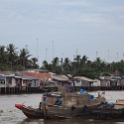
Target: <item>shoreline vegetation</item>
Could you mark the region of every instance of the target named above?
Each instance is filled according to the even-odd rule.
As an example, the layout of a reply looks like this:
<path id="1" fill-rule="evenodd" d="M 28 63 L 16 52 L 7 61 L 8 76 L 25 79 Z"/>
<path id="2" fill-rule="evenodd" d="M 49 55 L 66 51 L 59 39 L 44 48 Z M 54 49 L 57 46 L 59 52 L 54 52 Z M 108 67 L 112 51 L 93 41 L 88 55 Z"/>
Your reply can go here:
<path id="1" fill-rule="evenodd" d="M 38 58 L 36 57 L 32 57 L 32 56 L 28 50 L 28 48 L 23 48 L 19 50 L 18 49 L 14 44 L 10 44 L 6 46 L 0 45 L 0 71 L 20 71 L 30 69 L 42 69 L 47 70 L 54 73 L 59 74 L 70 74 L 73 76 L 85 76 L 94 79 L 97 77 L 102 76 L 108 76 L 113 75 L 113 74 L 117 76 L 118 75 L 123 76 L 124 74 L 124 61 L 123 59 L 117 62 L 107 62 L 99 57 L 95 57 L 94 61 L 89 60 L 87 56 L 86 55 L 80 56 L 82 55 L 76 55 L 71 61 L 68 57 L 63 59 L 63 58 L 54 57 L 50 64 L 45 59 L 42 63 L 42 64 L 41 68 L 38 64 Z"/>

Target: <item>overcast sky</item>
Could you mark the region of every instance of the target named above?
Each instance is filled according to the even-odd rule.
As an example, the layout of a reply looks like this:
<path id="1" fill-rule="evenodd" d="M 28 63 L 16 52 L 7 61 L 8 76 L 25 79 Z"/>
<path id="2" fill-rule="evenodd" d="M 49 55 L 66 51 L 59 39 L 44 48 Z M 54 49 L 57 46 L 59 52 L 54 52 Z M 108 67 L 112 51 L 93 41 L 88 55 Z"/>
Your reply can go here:
<path id="1" fill-rule="evenodd" d="M 111 62 L 116 61 L 123 59 L 124 49 L 124 0 L 0 0 L 0 45 L 4 45 L 6 46 L 11 43 L 15 45 L 19 50 L 26 47 L 32 55 L 39 58 L 39 63 L 46 59 L 49 63 L 55 57 L 63 58 L 68 57 L 71 61 L 76 54 L 83 56 L 86 55 L 90 60 L 95 61 L 96 57 L 100 57 L 103 60 Z"/>

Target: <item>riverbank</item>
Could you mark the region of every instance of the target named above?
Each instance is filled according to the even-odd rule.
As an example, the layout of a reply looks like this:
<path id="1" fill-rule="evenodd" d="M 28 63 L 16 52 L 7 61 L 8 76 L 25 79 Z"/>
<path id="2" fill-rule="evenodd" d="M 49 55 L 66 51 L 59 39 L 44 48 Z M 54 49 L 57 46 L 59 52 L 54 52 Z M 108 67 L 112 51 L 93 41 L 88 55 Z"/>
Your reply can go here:
<path id="1" fill-rule="evenodd" d="M 58 87 L 55 87 L 45 86 L 43 87 L 0 87 L 0 94 L 22 94 L 37 93 L 41 93 L 54 91 L 54 92 L 58 91 Z M 78 86 L 74 86 L 76 87 L 72 87 L 73 91 L 78 91 L 82 88 L 87 91 L 104 91 L 102 90 L 107 91 L 124 91 L 124 86 L 92 86 L 88 87 Z"/>

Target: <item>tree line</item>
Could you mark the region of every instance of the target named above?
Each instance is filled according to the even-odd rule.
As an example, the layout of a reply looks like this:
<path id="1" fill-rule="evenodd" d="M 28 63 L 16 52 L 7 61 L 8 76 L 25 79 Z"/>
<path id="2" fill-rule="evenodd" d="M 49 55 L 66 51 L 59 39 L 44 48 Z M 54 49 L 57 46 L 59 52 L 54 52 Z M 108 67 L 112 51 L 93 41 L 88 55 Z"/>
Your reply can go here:
<path id="1" fill-rule="evenodd" d="M 71 74 L 73 76 L 85 76 L 90 78 L 94 78 L 93 79 L 100 76 L 108 76 L 113 75 L 111 74 L 123 76 L 124 74 L 124 61 L 122 60 L 118 62 L 113 62 L 109 63 L 105 61 L 104 61 L 98 57 L 93 61 L 89 60 L 87 56 L 85 55 L 81 57 L 80 55 L 77 55 L 72 61 L 67 58 L 66 57 L 63 61 L 63 58 L 59 59 L 58 57 L 55 57 L 51 63 L 46 62 L 48 61 L 43 61 L 43 64 L 42 69 L 46 69 L 55 73 L 60 74 Z"/>
<path id="2" fill-rule="evenodd" d="M 35 57 L 31 57 L 31 55 L 27 48 L 23 48 L 19 50 L 21 51 L 17 51 L 18 49 L 15 45 L 11 44 L 10 44 L 6 46 L 2 45 L 0 45 L 0 70 L 3 71 L 17 71 L 24 70 L 30 68 L 37 68 L 39 67 L 37 63 L 38 59 Z"/>
<path id="3" fill-rule="evenodd" d="M 38 63 L 38 59 L 36 57 L 32 57 L 32 56 L 28 50 L 27 48 L 23 48 L 18 51 L 18 49 L 15 45 L 11 44 L 10 44 L 6 46 L 0 45 L 0 71 L 19 71 L 29 69 L 37 69 L 39 68 L 44 69 L 50 71 L 54 73 L 61 74 L 70 74 L 73 76 L 85 76 L 91 78 L 95 78 L 101 76 L 108 76 L 112 74 L 119 75 L 124 75 L 124 60 L 120 60 L 119 62 L 113 62 L 109 63 L 105 61 L 104 61 L 99 57 L 98 57 L 93 61 L 89 60 L 87 56 L 86 55 L 82 56 L 81 55 L 77 55 L 71 60 L 68 58 L 60 58 L 56 57 L 49 63 L 45 60 L 43 61 L 42 66 L 43 67 L 39 67 Z"/>

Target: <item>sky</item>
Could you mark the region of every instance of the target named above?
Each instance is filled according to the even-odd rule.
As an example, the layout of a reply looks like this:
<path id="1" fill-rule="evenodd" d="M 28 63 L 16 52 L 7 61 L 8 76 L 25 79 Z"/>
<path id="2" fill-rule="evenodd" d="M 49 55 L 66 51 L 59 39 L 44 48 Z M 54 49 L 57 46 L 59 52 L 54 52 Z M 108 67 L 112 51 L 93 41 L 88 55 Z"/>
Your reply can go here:
<path id="1" fill-rule="evenodd" d="M 37 57 L 39 61 L 37 62 L 41 65 L 44 60 L 51 62 L 54 57 L 63 58 L 67 57 L 72 61 L 75 56 L 78 55 L 82 56 L 86 55 L 88 58 L 88 60 L 95 61 L 96 57 L 100 57 L 104 61 L 108 62 L 119 61 L 124 59 L 124 0 L 0 0 L 0 45 L 8 46 L 6 45 L 13 44 L 18 48 L 17 52 L 18 51 L 23 48 L 27 48 L 32 56 L 33 57 Z"/>

